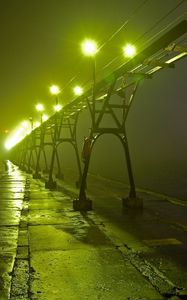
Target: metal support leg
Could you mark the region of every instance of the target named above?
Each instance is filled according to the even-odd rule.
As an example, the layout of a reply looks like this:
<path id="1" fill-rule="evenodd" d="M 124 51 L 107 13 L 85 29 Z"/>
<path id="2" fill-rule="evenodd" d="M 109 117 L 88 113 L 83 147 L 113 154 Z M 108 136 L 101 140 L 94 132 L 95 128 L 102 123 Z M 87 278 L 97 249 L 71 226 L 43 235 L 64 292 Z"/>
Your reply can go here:
<path id="1" fill-rule="evenodd" d="M 74 200 L 73 202 L 73 206 L 74 210 L 83 211 L 87 211 L 92 210 L 92 201 L 86 197 L 86 187 L 87 177 L 89 166 L 90 159 L 91 155 L 91 147 L 87 154 L 84 161 L 84 166 L 81 183 L 79 195 L 79 199 Z M 85 143 L 84 146 L 85 148 Z M 91 138 L 90 139 L 91 141 Z M 86 141 L 85 142 L 86 144 Z"/>
<path id="2" fill-rule="evenodd" d="M 77 181 L 76 182 L 76 187 L 79 188 L 80 188 L 81 184 L 82 174 L 81 165 L 78 149 L 77 144 L 74 144 L 74 148 L 76 156 L 77 164 L 79 175 L 79 177 Z"/>
<path id="3" fill-rule="evenodd" d="M 62 172 L 61 173 L 61 169 L 59 157 L 57 149 L 56 148 L 56 153 L 55 151 L 57 163 L 58 169 L 58 173 L 56 174 L 56 178 L 64 180 L 64 176 Z"/>
<path id="4" fill-rule="evenodd" d="M 127 138 L 125 135 L 122 140 L 123 145 L 125 152 L 126 161 L 128 174 L 130 187 L 129 196 L 129 197 L 123 199 L 123 206 L 126 207 L 137 208 L 141 208 L 143 207 L 143 203 L 142 199 L 138 198 L 136 194 L 136 192 L 134 180 L 131 163 L 130 155 Z"/>
<path id="5" fill-rule="evenodd" d="M 51 163 L 49 172 L 49 176 L 48 181 L 45 182 L 45 187 L 51 189 L 56 189 L 56 181 L 53 180 L 53 171 L 55 158 L 56 148 L 54 145 L 53 148 L 51 159 Z"/>
<path id="6" fill-rule="evenodd" d="M 46 154 L 44 149 L 43 148 L 43 153 L 45 164 L 45 168 L 43 172 L 46 173 L 48 173 L 48 167 Z"/>
<path id="7" fill-rule="evenodd" d="M 26 158 L 27 152 L 25 148 L 23 148 L 22 152 L 20 165 L 19 165 L 21 170 L 25 171 L 26 170 L 25 165 Z"/>
<path id="8" fill-rule="evenodd" d="M 30 151 L 28 163 L 27 173 L 31 174 L 32 173 L 31 166 L 31 159 L 33 158 L 32 155 L 32 149 L 30 149 Z"/>
<path id="9" fill-rule="evenodd" d="M 136 198 L 136 193 L 134 179 L 132 169 L 130 155 L 128 144 L 127 137 L 124 137 L 123 140 L 123 144 L 125 152 L 126 162 L 127 166 L 128 174 L 129 179 L 130 187 L 129 197 L 132 198 Z"/>
<path id="10" fill-rule="evenodd" d="M 37 156 L 36 167 L 34 175 L 33 173 L 33 178 L 36 179 L 40 179 L 41 178 L 41 174 L 39 172 L 39 164 L 41 153 L 41 149 L 39 146 L 39 150 Z"/>

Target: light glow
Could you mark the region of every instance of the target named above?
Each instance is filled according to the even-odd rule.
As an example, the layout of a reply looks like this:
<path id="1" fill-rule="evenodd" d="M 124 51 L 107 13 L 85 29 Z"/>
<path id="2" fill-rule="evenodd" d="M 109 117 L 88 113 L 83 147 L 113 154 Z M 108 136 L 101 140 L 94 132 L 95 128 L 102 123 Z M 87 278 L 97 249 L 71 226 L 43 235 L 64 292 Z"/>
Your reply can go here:
<path id="1" fill-rule="evenodd" d="M 49 116 L 45 114 L 43 115 L 42 116 L 42 121 L 44 122 L 48 120 L 49 118 Z"/>
<path id="2" fill-rule="evenodd" d="M 57 112 L 58 112 L 62 109 L 62 105 L 58 104 L 54 106 L 54 110 Z"/>
<path id="3" fill-rule="evenodd" d="M 38 121 L 37 121 L 33 123 L 33 127 L 34 129 L 40 126 L 41 123 Z"/>
<path id="4" fill-rule="evenodd" d="M 37 111 L 41 112 L 45 109 L 44 108 L 43 104 L 39 103 L 35 106 L 35 107 Z"/>
<path id="5" fill-rule="evenodd" d="M 30 126 L 29 122 L 25 120 L 26 121 L 23 121 L 21 125 L 22 125 L 23 128 L 28 129 Z"/>
<path id="6" fill-rule="evenodd" d="M 24 139 L 27 134 L 28 134 L 27 130 L 24 129 L 26 128 L 21 127 L 17 129 L 7 138 L 7 140 L 5 142 L 5 147 L 8 151 L 9 150 L 11 149 L 23 139 Z"/>
<path id="7" fill-rule="evenodd" d="M 58 95 L 60 92 L 60 88 L 56 85 L 52 85 L 50 88 L 50 93 L 53 95 Z"/>
<path id="8" fill-rule="evenodd" d="M 83 94 L 83 90 L 82 87 L 78 86 L 75 86 L 73 90 L 75 95 L 79 96 Z"/>
<path id="9" fill-rule="evenodd" d="M 86 41 L 85 39 L 81 45 L 81 48 L 84 55 L 89 56 L 93 56 L 98 52 L 98 48 L 97 44 L 94 40 L 88 39 L 86 39 Z"/>
<path id="10" fill-rule="evenodd" d="M 136 50 L 135 46 L 130 44 L 126 44 L 123 48 L 123 53 L 125 57 L 134 57 L 136 54 Z"/>

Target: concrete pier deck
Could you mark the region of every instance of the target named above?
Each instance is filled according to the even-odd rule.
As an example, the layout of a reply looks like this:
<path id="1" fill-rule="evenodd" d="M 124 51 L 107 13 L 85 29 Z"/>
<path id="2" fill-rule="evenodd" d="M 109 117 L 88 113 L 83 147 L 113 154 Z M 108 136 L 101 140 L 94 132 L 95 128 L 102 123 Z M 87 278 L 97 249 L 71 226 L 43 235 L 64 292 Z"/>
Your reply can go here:
<path id="1" fill-rule="evenodd" d="M 187 299 L 187 263 L 185 258 L 187 247 L 186 233 L 187 229 L 187 207 L 185 203 L 173 203 L 156 195 L 143 192 L 139 192 L 144 202 L 144 208 L 140 210 L 122 209 L 120 194 L 129 193 L 122 184 L 115 183 L 99 178 L 90 178 L 93 182 L 89 192 L 94 204 L 94 210 L 86 213 L 75 212 L 72 207 L 73 195 L 76 191 L 67 187 L 61 182 L 58 192 L 45 189 L 44 183 L 21 171 L 9 162 L 5 167 L 1 163 L 0 182 L 0 300 L 10 299 L 14 300 L 25 299 L 42 300 L 101 299 L 105 300 L 174 299 Z"/>

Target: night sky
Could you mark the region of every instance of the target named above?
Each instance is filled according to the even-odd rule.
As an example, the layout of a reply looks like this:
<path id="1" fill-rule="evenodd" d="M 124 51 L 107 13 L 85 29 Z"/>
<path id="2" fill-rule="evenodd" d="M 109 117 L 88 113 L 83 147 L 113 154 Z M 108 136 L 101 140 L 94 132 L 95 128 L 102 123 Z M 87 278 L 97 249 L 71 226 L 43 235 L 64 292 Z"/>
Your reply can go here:
<path id="1" fill-rule="evenodd" d="M 97 58 L 97 66 L 98 78 L 102 77 L 122 63 L 122 47 L 126 41 L 134 42 L 142 34 L 150 28 L 164 15 L 182 1 L 172 0 L 139 0 L 126 1 L 122 0 L 110 1 L 103 0 L 87 1 L 37 0 L 0 0 L 0 35 L 1 39 L 0 54 L 0 103 L 1 111 L 0 126 L 1 130 L 7 128 L 11 130 L 23 120 L 36 115 L 34 105 L 39 101 L 45 104 L 47 113 L 51 114 L 53 101 L 48 91 L 50 84 L 55 83 L 60 85 L 62 89 L 62 102 L 66 103 L 72 99 L 72 87 L 77 84 L 84 85 L 91 80 L 90 68 L 88 59 L 82 56 L 80 49 L 80 43 L 86 37 L 96 38 L 100 46 L 106 43 Z M 153 33 L 157 32 L 160 28 L 185 12 L 187 7 L 187 2 L 185 2 L 160 23 Z M 121 30 L 112 40 L 108 41 L 112 34 L 128 19 L 128 25 Z M 115 57 L 119 58 L 107 68 L 102 68 Z M 141 42 L 146 41 L 150 34 L 148 34 Z"/>

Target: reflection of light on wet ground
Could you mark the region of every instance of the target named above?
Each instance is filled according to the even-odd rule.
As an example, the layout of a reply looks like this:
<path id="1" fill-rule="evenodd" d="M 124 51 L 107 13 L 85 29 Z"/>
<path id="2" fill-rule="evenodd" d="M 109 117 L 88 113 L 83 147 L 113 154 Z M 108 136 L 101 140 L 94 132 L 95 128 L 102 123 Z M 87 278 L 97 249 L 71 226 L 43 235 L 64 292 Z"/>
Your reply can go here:
<path id="1" fill-rule="evenodd" d="M 22 201 L 18 200 L 15 200 L 16 205 L 16 209 L 17 208 L 21 210 L 22 208 Z"/>
<path id="2" fill-rule="evenodd" d="M 23 197 L 23 193 L 14 193 L 13 195 L 13 199 L 19 199 Z"/>
<path id="3" fill-rule="evenodd" d="M 23 201 L 25 185 L 25 176 L 22 171 L 19 170 L 17 166 L 15 166 L 8 160 L 3 164 L 1 166 L 2 177 L 0 177 L 0 224 L 5 226 L 10 225 L 16 225 L 16 227 L 19 223 L 21 212 L 23 205 Z M 4 169 L 5 166 L 5 171 Z"/>
<path id="4" fill-rule="evenodd" d="M 17 166 L 13 165 L 8 159 L 6 162 L 6 169 L 8 177 L 6 180 L 4 177 L 3 181 L 0 181 L 0 188 L 4 189 L 2 190 L 1 191 L 1 196 L 5 195 L 6 193 L 10 193 L 10 198 L 8 199 L 13 199 L 15 202 L 15 207 L 19 210 L 17 211 L 12 210 L 12 215 L 15 217 L 19 217 L 20 213 L 18 211 L 22 209 L 22 201 L 19 200 L 23 198 L 24 193 L 25 177 L 22 173 Z"/>
<path id="5" fill-rule="evenodd" d="M 16 187 L 13 187 L 12 186 L 11 191 L 15 193 L 19 193 L 24 191 L 24 187 L 20 188 L 21 187 L 14 188 Z"/>
<path id="6" fill-rule="evenodd" d="M 9 160 L 6 161 L 7 171 L 8 175 L 12 175 L 11 174 L 14 168 L 13 167 L 13 166 Z"/>
<path id="7" fill-rule="evenodd" d="M 14 176 L 16 180 L 23 180 L 24 178 L 21 174 L 21 173 L 17 166 L 13 165 L 9 160 L 6 161 L 7 171 L 8 175 L 12 175 Z"/>

